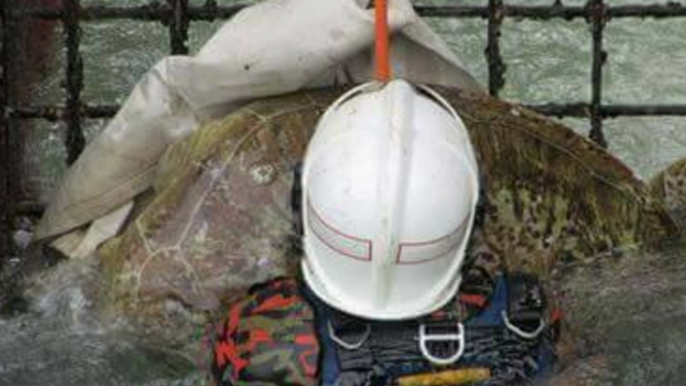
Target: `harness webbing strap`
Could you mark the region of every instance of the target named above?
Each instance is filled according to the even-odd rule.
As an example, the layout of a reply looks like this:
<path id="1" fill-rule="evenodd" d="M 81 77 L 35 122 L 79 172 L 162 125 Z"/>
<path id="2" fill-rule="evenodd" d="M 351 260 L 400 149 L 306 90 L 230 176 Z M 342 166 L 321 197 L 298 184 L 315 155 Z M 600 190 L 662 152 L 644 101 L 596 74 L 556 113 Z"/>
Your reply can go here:
<path id="1" fill-rule="evenodd" d="M 529 277 L 515 277 L 508 278 L 501 277 L 497 281 L 489 299 L 482 295 L 463 292 L 459 297 L 461 306 L 483 306 L 480 313 L 467 317 L 462 313 L 453 311 L 462 309 L 453 305 L 445 308 L 452 308 L 421 319 L 398 322 L 380 322 L 358 319 L 333 310 L 328 311 L 329 320 L 339 340 L 357 343 L 356 349 L 347 349 L 339 345 L 334 345 L 340 374 L 336 383 L 340 386 L 389 386 L 402 376 L 453 368 L 478 367 L 488 368 L 492 377 L 488 381 L 479 385 L 497 386 L 526 384 L 540 372 L 539 363 L 540 348 L 549 341 L 549 331 L 531 336 L 530 321 L 539 323 L 542 319 L 544 300 L 536 282 Z M 448 366 L 435 366 L 436 361 L 428 360 L 419 343 L 425 330 L 427 335 L 447 339 L 428 339 L 426 343 L 432 355 L 438 358 L 449 358 L 458 350 L 462 350 L 458 360 Z M 460 329 L 464 335 L 462 340 L 448 338 L 455 336 L 457 324 L 465 323 Z M 518 324 L 514 332 L 509 319 Z M 509 315 L 508 323 L 504 323 L 502 315 Z"/>

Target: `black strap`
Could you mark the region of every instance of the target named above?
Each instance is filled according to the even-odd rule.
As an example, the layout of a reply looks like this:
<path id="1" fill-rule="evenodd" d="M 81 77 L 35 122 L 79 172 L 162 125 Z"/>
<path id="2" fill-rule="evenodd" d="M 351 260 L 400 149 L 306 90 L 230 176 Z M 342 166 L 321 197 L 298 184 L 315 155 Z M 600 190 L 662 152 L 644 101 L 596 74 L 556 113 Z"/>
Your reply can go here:
<path id="1" fill-rule="evenodd" d="M 375 386 L 388 383 L 399 376 L 415 373 L 435 371 L 439 368 L 427 361 L 419 350 L 416 339 L 416 330 L 388 328 L 382 331 L 375 329 L 367 342 L 358 349 L 353 350 L 337 349 L 341 373 L 340 386 Z M 458 365 L 454 367 L 472 366 L 487 367 L 492 370 L 492 378 L 487 385 L 516 385 L 530 379 L 537 370 L 534 355 L 537 342 L 521 339 L 504 329 L 488 330 L 484 328 L 466 328 L 466 346 Z"/>
<path id="2" fill-rule="evenodd" d="M 347 349 L 340 346 L 336 347 L 341 373 L 341 386 L 376 386 L 388 384 L 395 377 L 409 374 L 405 371 L 427 372 L 435 370 L 435 366 L 428 361 L 419 349 L 418 340 L 419 325 L 424 324 L 433 332 L 440 333 L 443 328 L 447 334 L 454 329 L 456 324 L 465 320 L 465 314 L 450 312 L 443 313 L 439 318 L 435 316 L 420 319 L 400 322 L 377 322 L 360 319 L 332 310 L 331 323 L 337 337 L 351 343 L 357 343 L 367 334 L 366 340 L 355 349 Z M 492 386 L 525 384 L 537 371 L 536 349 L 548 333 L 532 339 L 514 333 L 503 324 L 489 327 L 483 326 L 478 327 L 467 324 L 464 328 L 464 351 L 457 366 L 483 366 L 491 368 L 492 376 L 487 385 Z M 507 277 L 507 313 L 512 323 L 526 332 L 534 331 L 540 325 L 546 301 L 536 277 L 522 274 L 512 274 Z M 493 291 L 493 284 L 483 283 L 489 279 L 488 273 L 477 270 L 466 275 L 461 290 L 491 295 Z M 448 357 L 455 349 L 454 342 L 432 342 L 431 353 L 439 357 Z"/>
<path id="3" fill-rule="evenodd" d="M 302 208 L 302 188 L 301 184 L 302 172 L 302 162 L 298 162 L 293 169 L 293 180 L 292 182 L 290 200 L 291 212 L 293 219 L 293 231 L 297 236 L 302 237 L 304 230 L 304 222 Z"/>
<path id="4" fill-rule="evenodd" d="M 547 302 L 542 288 L 537 278 L 533 275 L 521 273 L 516 273 L 508 276 L 508 307 L 507 312 L 509 321 L 523 331 L 528 332 L 533 332 L 539 328 L 541 324 L 543 313 L 547 306 Z"/>

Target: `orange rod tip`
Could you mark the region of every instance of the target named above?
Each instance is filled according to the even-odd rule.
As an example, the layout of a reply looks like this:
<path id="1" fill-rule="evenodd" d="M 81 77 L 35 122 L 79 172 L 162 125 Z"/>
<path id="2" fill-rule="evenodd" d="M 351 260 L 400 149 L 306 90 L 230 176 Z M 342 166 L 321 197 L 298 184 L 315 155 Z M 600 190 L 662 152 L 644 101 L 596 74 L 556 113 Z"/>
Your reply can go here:
<path id="1" fill-rule="evenodd" d="M 382 82 L 388 82 L 391 77 L 390 62 L 388 20 L 388 0 L 376 0 L 375 3 L 375 79 Z"/>

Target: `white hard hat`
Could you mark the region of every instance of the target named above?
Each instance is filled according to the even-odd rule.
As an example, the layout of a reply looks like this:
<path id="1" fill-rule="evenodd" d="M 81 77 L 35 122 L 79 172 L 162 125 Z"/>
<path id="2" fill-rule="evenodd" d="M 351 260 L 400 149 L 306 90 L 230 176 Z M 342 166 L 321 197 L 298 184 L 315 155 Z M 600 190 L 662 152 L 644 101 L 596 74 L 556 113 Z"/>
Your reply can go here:
<path id="1" fill-rule="evenodd" d="M 306 152 L 302 174 L 305 259 L 302 263 L 304 278 L 315 294 L 328 304 L 350 314 L 372 319 L 406 319 L 429 313 L 443 306 L 455 295 L 461 279 L 460 271 L 478 200 L 478 172 L 473 150 L 465 127 L 451 106 L 427 87 L 415 87 L 402 80 L 395 80 L 386 84 L 370 83 L 357 87 L 337 100 L 322 117 Z"/>

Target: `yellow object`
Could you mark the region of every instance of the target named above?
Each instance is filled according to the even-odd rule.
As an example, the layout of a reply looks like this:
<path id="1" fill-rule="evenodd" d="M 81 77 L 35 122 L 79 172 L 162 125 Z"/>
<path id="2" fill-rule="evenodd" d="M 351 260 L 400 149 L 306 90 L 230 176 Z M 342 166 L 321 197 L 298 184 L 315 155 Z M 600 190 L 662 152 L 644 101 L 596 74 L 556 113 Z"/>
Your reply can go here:
<path id="1" fill-rule="evenodd" d="M 491 378 L 490 368 L 465 368 L 464 369 L 444 371 L 433 373 L 427 373 L 401 377 L 398 380 L 398 386 L 432 386 L 455 385 L 462 385 L 485 381 Z"/>

